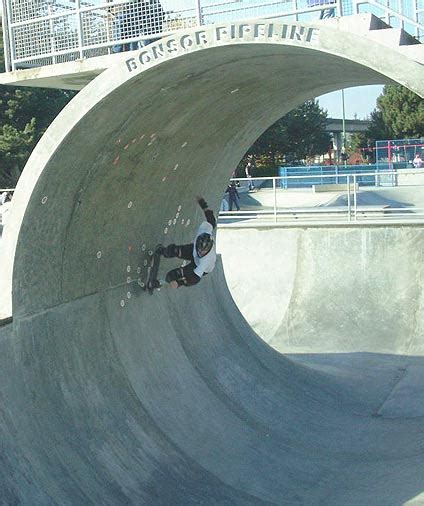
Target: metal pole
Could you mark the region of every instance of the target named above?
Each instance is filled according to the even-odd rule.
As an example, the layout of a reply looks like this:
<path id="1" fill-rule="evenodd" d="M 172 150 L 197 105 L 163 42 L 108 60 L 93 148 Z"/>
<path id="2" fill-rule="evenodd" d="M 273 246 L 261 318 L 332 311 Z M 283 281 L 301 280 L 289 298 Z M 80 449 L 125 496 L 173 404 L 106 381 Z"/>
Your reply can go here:
<path id="1" fill-rule="evenodd" d="M 277 207 L 276 190 L 276 179 L 274 176 L 273 180 L 273 184 L 274 202 L 274 221 L 276 224 L 277 220 Z"/>
<path id="2" fill-rule="evenodd" d="M 347 175 L 347 195 L 348 213 L 348 220 L 350 223 L 351 219 L 351 204 L 350 185 L 350 175 Z"/>
<path id="3" fill-rule="evenodd" d="M 80 59 L 83 59 L 83 36 L 81 12 L 81 4 L 80 0 L 77 0 L 76 4 L 77 26 L 77 30 L 79 51 L 79 55 Z M 107 24 L 107 32 L 109 33 L 108 26 Z M 108 23 L 108 17 L 107 19 L 107 23 Z"/>
<path id="4" fill-rule="evenodd" d="M 9 34 L 8 11 L 8 5 L 6 0 L 2 0 L 2 13 L 3 33 L 4 55 L 5 71 L 8 72 L 11 70 L 10 59 L 10 49 L 9 40 L 10 36 Z"/>
<path id="5" fill-rule="evenodd" d="M 9 52 L 9 58 L 5 58 L 5 65 L 8 60 L 10 68 L 5 70 L 14 71 L 16 68 L 15 64 L 16 54 L 16 48 L 14 38 L 14 33 L 12 27 L 11 10 L 9 5 L 6 0 L 5 0 L 3 6 L 7 6 L 6 11 L 3 12 L 3 21 L 5 18 L 5 12 L 6 12 L 7 26 L 8 39 L 8 43 L 5 47 L 5 50 Z"/>
<path id="6" fill-rule="evenodd" d="M 203 22 L 202 9 L 201 4 L 201 0 L 195 0 L 196 17 L 197 17 L 198 26 L 202 26 Z"/>
<path id="7" fill-rule="evenodd" d="M 55 64 L 57 60 L 56 54 L 54 29 L 54 23 L 52 17 L 52 7 L 50 3 L 49 3 L 47 8 L 48 12 L 49 23 L 50 35 L 50 44 L 52 56 L 52 60 L 53 64 Z"/>
<path id="8" fill-rule="evenodd" d="M 344 89 L 341 90 L 342 100 L 342 137 L 343 135 L 342 144 L 342 151 L 343 155 L 347 154 L 346 153 L 346 136 L 345 115 L 345 104 Z M 344 157 L 343 162 L 344 160 L 344 164 L 346 167 L 347 161 Z"/>
<path id="9" fill-rule="evenodd" d="M 357 200 L 356 181 L 356 174 L 354 174 L 353 177 L 353 188 L 354 206 L 354 221 L 357 221 Z"/>

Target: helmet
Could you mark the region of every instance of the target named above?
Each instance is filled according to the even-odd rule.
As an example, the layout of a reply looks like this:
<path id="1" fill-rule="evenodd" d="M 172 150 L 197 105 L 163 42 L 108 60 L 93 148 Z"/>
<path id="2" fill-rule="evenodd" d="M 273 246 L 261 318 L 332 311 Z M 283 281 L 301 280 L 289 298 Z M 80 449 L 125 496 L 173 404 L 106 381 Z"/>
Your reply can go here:
<path id="1" fill-rule="evenodd" d="M 205 256 L 211 250 L 213 246 L 213 238 L 210 234 L 206 233 L 202 233 L 197 237 L 195 247 L 196 247 L 196 251 L 198 256 L 201 257 Z"/>

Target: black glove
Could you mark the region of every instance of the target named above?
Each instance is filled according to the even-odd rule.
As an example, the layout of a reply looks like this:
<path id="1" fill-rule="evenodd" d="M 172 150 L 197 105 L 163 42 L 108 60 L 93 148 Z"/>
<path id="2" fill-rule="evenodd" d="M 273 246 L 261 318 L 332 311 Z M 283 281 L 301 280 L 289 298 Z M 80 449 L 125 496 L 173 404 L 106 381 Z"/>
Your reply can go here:
<path id="1" fill-rule="evenodd" d="M 203 197 L 198 197 L 197 200 L 200 207 L 204 210 L 208 208 L 208 204 L 207 203 Z"/>

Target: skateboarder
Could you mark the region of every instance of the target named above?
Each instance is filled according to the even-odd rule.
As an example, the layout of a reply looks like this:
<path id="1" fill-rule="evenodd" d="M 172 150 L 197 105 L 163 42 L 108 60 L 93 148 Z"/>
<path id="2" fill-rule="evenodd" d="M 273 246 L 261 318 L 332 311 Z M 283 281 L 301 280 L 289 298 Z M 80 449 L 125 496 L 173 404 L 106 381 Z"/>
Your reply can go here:
<path id="1" fill-rule="evenodd" d="M 206 220 L 200 224 L 193 242 L 188 244 L 182 245 L 171 244 L 165 247 L 161 245 L 157 248 L 155 253 L 163 256 L 166 258 L 178 258 L 191 261 L 186 265 L 169 271 L 166 275 L 165 281 L 173 288 L 177 288 L 183 286 L 191 286 L 197 284 L 203 276 L 213 271 L 216 260 L 216 255 L 213 232 L 216 226 L 216 221 L 213 211 L 209 209 L 204 197 L 197 197 L 197 201 L 204 212 Z M 162 283 L 158 280 L 151 281 L 151 288 L 159 288 Z"/>
<path id="2" fill-rule="evenodd" d="M 233 207 L 234 204 L 238 212 L 239 210 L 240 212 L 240 207 L 238 203 L 239 195 L 239 194 L 236 187 L 235 182 L 231 182 L 227 187 L 226 192 L 229 196 L 229 210 L 232 211 Z"/>

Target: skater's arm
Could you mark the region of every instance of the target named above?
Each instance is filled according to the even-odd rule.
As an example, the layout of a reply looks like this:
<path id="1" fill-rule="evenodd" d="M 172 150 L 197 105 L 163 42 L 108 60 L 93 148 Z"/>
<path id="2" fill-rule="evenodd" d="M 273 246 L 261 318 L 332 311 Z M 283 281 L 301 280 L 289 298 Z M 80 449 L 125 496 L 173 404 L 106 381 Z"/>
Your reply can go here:
<path id="1" fill-rule="evenodd" d="M 197 202 L 204 212 L 207 222 L 211 224 L 213 228 L 213 230 L 216 226 L 216 220 L 213 211 L 208 208 L 208 204 L 207 203 L 203 197 L 197 197 Z"/>

